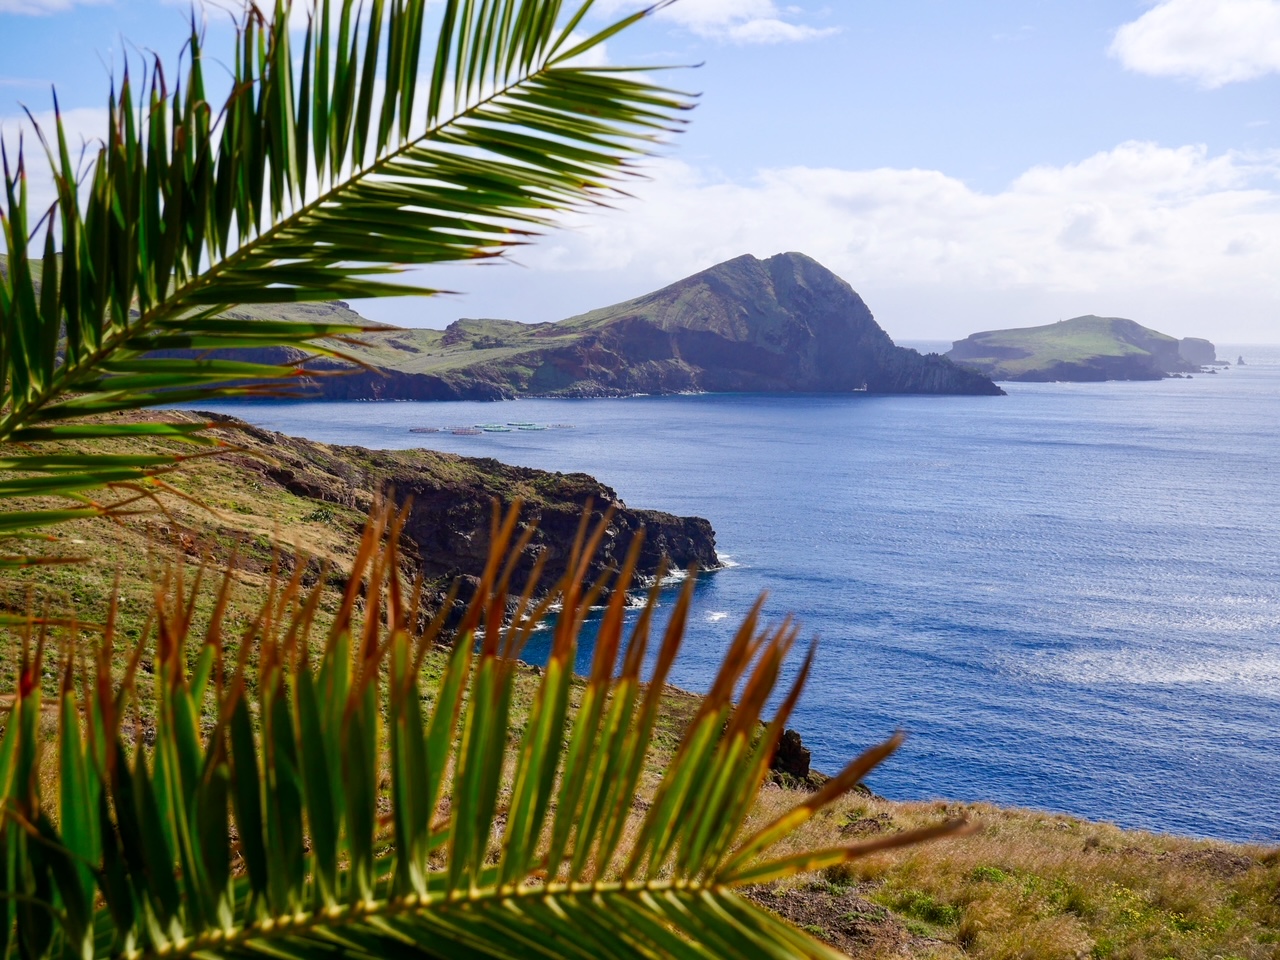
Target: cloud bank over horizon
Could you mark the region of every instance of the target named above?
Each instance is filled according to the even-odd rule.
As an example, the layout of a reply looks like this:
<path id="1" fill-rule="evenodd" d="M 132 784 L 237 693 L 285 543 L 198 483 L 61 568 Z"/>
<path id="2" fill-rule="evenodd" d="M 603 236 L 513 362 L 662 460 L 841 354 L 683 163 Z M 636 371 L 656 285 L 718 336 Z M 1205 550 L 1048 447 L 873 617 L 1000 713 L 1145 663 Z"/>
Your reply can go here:
<path id="1" fill-rule="evenodd" d="M 1131 71 L 1144 74 L 1192 79 L 1208 89 L 1255 79 L 1273 73 L 1280 73 L 1280 0 L 1162 0 L 1140 17 L 1119 27 L 1109 52 Z"/>
<path id="2" fill-rule="evenodd" d="M 579 219 L 516 255 L 526 270 L 450 271 L 447 285 L 473 294 L 432 305 L 428 319 L 434 326 L 463 314 L 543 321 L 627 299 L 746 252 L 762 257 L 793 249 L 810 255 L 849 281 L 883 319 L 892 314 L 891 331 L 909 337 L 954 337 L 981 328 L 1038 323 L 1089 312 L 1129 316 L 1173 333 L 1252 341 L 1280 341 L 1280 279 L 1273 267 L 1280 258 L 1280 154 L 1212 153 L 1202 145 L 1167 147 L 1133 140 L 1065 166 L 1034 166 L 997 192 L 982 192 L 939 170 L 885 168 L 868 170 L 798 167 L 762 170 L 748 180 L 732 180 L 677 160 L 661 161 L 617 210 Z"/>
<path id="3" fill-rule="evenodd" d="M 1203 144 L 1172 147 L 1131 140 L 1068 165 L 1035 165 L 998 190 L 982 191 L 941 170 L 918 168 L 843 169 L 796 166 L 765 170 L 737 180 L 678 159 L 655 161 L 648 169 L 649 179 L 626 185 L 635 198 L 616 201 L 613 209 L 571 218 L 559 229 L 513 255 L 519 266 L 461 269 L 451 266 L 421 272 L 425 282 L 468 295 L 427 301 L 371 302 L 361 308 L 370 316 L 396 323 L 442 325 L 460 316 L 500 316 L 528 322 L 554 320 L 639 295 L 746 252 L 763 258 L 790 249 L 810 255 L 851 282 L 895 336 L 957 338 L 980 328 L 1040 323 L 1084 313 L 1128 316 L 1171 333 L 1250 342 L 1280 342 L 1280 151 L 1213 153 Z M 100 134 L 106 117 L 101 109 L 78 109 L 65 115 L 72 146 Z M 36 207 L 54 199 L 41 153 L 28 138 L 29 184 Z M 6 144 L 13 149 L 20 122 L 11 116 L 3 121 Z"/>

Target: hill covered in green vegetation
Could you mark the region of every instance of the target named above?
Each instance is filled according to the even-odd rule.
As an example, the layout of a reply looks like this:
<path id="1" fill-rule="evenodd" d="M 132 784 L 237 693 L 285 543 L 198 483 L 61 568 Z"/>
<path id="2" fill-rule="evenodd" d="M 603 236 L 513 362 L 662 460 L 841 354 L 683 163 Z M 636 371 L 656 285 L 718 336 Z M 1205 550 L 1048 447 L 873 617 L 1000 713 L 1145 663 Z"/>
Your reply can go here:
<path id="1" fill-rule="evenodd" d="M 999 381 L 1065 381 L 1154 380 L 1174 374 L 1194 372 L 1217 360 L 1213 344 L 1198 338 L 1177 339 L 1127 319 L 1089 315 L 1035 327 L 980 332 L 956 343 L 947 355 L 952 361 Z"/>

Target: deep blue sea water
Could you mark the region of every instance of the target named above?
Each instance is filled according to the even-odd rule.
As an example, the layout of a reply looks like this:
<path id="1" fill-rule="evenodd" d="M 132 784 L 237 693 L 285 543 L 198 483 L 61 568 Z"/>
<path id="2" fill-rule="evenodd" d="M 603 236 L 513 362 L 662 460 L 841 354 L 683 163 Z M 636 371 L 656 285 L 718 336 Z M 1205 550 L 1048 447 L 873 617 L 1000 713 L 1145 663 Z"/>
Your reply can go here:
<path id="1" fill-rule="evenodd" d="M 795 719 L 820 769 L 830 770 L 899 727 L 911 734 L 906 746 L 868 781 L 876 791 L 895 798 L 959 798 L 1052 809 L 1140 828 L 1241 840 L 1280 841 L 1280 348 L 1223 347 L 1221 355 L 1244 353 L 1250 365 L 1216 375 L 1148 383 L 1010 385 L 1005 398 L 732 395 L 573 401 L 529 400 L 500 404 L 316 403 L 229 404 L 219 408 L 266 427 L 330 442 L 389 448 L 427 446 L 553 470 L 588 472 L 615 487 L 626 503 L 709 517 L 732 566 L 702 579 L 685 653 L 673 680 L 690 689 L 704 688 L 739 617 L 763 589 L 774 619 L 792 610 L 821 642 L 814 676 Z M 408 433 L 409 427 L 523 420 L 573 423 L 575 430 L 465 436 Z"/>

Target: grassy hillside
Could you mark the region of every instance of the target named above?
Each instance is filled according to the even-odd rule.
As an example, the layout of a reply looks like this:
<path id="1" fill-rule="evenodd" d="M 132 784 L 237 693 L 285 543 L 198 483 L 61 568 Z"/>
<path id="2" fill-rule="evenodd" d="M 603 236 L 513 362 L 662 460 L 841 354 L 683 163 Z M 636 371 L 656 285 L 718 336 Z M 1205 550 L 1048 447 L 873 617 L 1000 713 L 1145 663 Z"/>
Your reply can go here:
<path id="1" fill-rule="evenodd" d="M 1035 352 L 1027 361 L 1038 360 L 1042 362 L 1050 358 L 1068 361 L 1077 361 L 1099 356 L 1122 356 L 1149 353 L 1147 349 L 1131 341 L 1133 321 L 1107 317 L 1086 316 L 1039 327 L 1004 331 L 996 335 L 981 335 L 1008 347 L 1021 347 Z M 1142 328 L 1145 339 L 1152 338 L 1165 341 L 1171 346 L 1176 344 L 1175 338 Z"/>
<path id="2" fill-rule="evenodd" d="M 824 847 L 880 836 L 962 814 L 981 826 L 980 834 L 868 859 L 858 866 L 751 892 L 755 899 L 854 956 L 999 960 L 1088 957 L 1145 960 L 1164 958 L 1280 959 L 1280 850 L 1132 832 L 1044 812 L 1002 809 L 983 804 L 903 803 L 855 795 L 807 826 L 797 841 Z M 300 550 L 331 559 L 340 569 L 350 557 L 366 501 L 356 492 L 345 505 L 288 491 L 261 463 L 236 456 L 200 462 L 173 482 L 186 492 L 207 499 L 217 515 L 171 497 L 165 501 L 169 514 L 134 518 L 121 525 L 86 523 L 74 529 L 75 546 L 94 560 L 87 564 L 41 570 L 0 580 L 0 607 L 75 610 L 82 619 L 102 620 L 117 571 L 120 576 L 123 632 L 137 634 L 148 602 L 148 571 L 176 550 L 194 564 L 207 553 L 217 565 L 236 548 L 242 561 L 230 612 L 231 624 L 245 624 L 269 576 L 276 551 L 287 570 Z M 697 696 L 671 688 L 655 738 L 649 778 L 635 804 L 640 811 L 650 798 L 656 770 L 669 759 L 698 703 Z M 798 790 L 768 783 L 760 794 L 755 820 L 769 817 L 800 799 Z M 379 469 L 375 454 L 345 450 L 328 471 L 347 469 L 358 492 L 364 472 Z M 0 637 L 0 689 L 12 688 L 16 637 Z M 473 461 L 441 461 L 442 481 L 478 482 Z M 521 706 L 512 722 L 519 728 L 539 677 L 529 669 L 520 674 Z M 212 598 L 212 576 L 197 603 L 197 630 L 207 617 Z M 537 503 L 547 491 L 525 482 L 513 489 Z M 271 457 L 272 445 L 255 441 L 255 454 Z M 333 606 L 330 601 L 318 612 L 322 629 Z"/>
<path id="3" fill-rule="evenodd" d="M 478 365 L 509 360 L 527 352 L 577 343 L 582 337 L 582 331 L 556 324 L 528 324 L 496 319 L 460 319 L 444 330 L 410 329 L 364 334 L 360 339 L 367 345 L 349 350 L 357 358 L 377 367 L 409 374 L 439 375 L 463 370 Z"/>
<path id="4" fill-rule="evenodd" d="M 620 320 L 640 319 L 663 331 L 697 330 L 736 340 L 749 340 L 758 333 L 777 334 L 788 324 L 789 311 L 783 301 L 786 291 L 770 275 L 768 268 L 780 261 L 812 266 L 822 280 L 834 279 L 837 284 L 844 283 L 814 261 L 799 254 L 782 254 L 762 262 L 751 256 L 738 257 L 634 299 L 594 310 L 559 322 L 565 328 L 586 331 L 603 329 Z M 865 306 L 846 284 L 844 292 L 852 295 L 852 301 L 840 304 L 849 315 L 867 312 Z M 829 296 L 830 292 L 810 289 L 816 302 Z M 816 314 L 821 308 L 820 303 L 810 302 L 810 310 Z"/>
<path id="5" fill-rule="evenodd" d="M 1098 379 L 1102 377 L 1072 376 L 1093 371 L 1118 374 L 1115 378 L 1123 378 L 1125 372 L 1148 379 L 1182 368 L 1177 339 L 1142 326 L 1129 319 L 1089 315 L 1035 327 L 981 332 L 957 342 L 947 356 L 955 361 L 1001 380 L 1041 379 L 1056 375 L 1063 379 Z"/>
<path id="6" fill-rule="evenodd" d="M 980 804 L 904 804 L 875 799 L 850 799 L 842 810 L 813 827 L 817 843 L 845 841 L 922 824 L 944 813 L 965 816 L 982 827 L 980 834 L 868 859 L 855 869 L 835 872 L 760 895 L 763 902 L 857 956 L 1003 960 L 1069 960 L 1086 957 L 1144 960 L 1207 958 L 1254 960 L 1280 957 L 1280 857 L 1275 850 L 1196 841 L 1137 832 L 1034 811 L 1002 809 Z M 761 806 L 787 803 L 782 791 L 764 791 Z"/>

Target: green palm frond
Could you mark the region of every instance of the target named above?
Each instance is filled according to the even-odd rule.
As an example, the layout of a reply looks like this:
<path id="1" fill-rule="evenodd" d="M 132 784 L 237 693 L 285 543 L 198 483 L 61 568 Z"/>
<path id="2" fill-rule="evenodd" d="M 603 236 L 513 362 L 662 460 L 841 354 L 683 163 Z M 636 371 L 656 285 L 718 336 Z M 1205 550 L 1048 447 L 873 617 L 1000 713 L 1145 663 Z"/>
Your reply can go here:
<path id="1" fill-rule="evenodd" d="M 811 662 L 806 661 L 770 723 L 761 724 L 798 633 L 791 624 L 762 629 L 758 605 L 738 630 L 718 675 L 643 813 L 635 810 L 666 681 L 681 642 L 693 593 L 689 579 L 660 635 L 654 623 L 657 587 L 627 635 L 625 611 L 639 544 L 611 583 L 588 677 L 576 682 L 571 673 L 584 620 L 604 594 L 581 580 L 609 519 L 590 530 L 584 518 L 565 579 L 544 599 L 535 594 L 536 574 L 517 597 L 509 578 L 531 532 L 519 536 L 516 509 L 494 521 L 491 556 L 451 649 L 432 651 L 448 608 L 428 621 L 419 608 L 420 590 L 403 588 L 396 545 L 405 513 L 375 507 L 322 653 L 313 651 L 312 624 L 324 586 L 303 590 L 304 563 L 286 583 L 276 580 L 237 650 L 224 641 L 218 612 L 193 650 L 194 606 L 179 570 L 157 584 L 153 631 L 128 652 L 124 679 L 113 676 L 114 626 L 93 646 L 91 671 L 74 639 L 62 644 L 57 743 L 45 743 L 40 721 L 45 633 L 28 653 L 0 745 L 0 946 L 30 960 L 67 956 L 83 958 L 404 958 L 831 958 L 833 951 L 743 898 L 735 888 L 847 862 L 869 852 L 956 830 L 956 823 L 840 849 L 777 853 L 778 844 L 849 789 L 898 745 L 896 739 L 872 750 L 778 821 L 747 830 L 755 797 Z M 560 603 L 548 662 L 525 718 L 516 718 L 517 656 L 554 601 Z M 154 727 L 145 737 L 137 718 L 139 664 L 145 656 L 154 675 Z M 42 800 L 51 773 L 57 785 L 57 809 Z M 228 573 L 216 608 L 225 610 Z"/>
<path id="2" fill-rule="evenodd" d="M 591 35 L 580 34 L 592 0 L 445 0 L 436 33 L 427 30 L 428 0 L 317 0 L 298 49 L 289 34 L 290 1 L 277 0 L 269 17 L 251 4 L 239 24 L 230 93 L 219 109 L 206 99 L 205 50 L 194 17 L 182 77 L 171 89 L 159 59 L 150 64 L 138 85 L 127 68 L 109 99 L 109 129 L 87 169 L 75 163 L 55 100 L 55 128 L 40 138 L 58 196 L 50 210 L 33 210 L 27 195 L 27 156 L 4 151 L 0 215 L 6 256 L 0 267 L 0 455 L 15 444 L 113 435 L 114 427 L 87 418 L 152 406 L 287 392 L 306 371 L 303 361 L 252 363 L 208 356 L 212 351 L 247 350 L 342 357 L 342 341 L 362 331 L 351 324 L 231 319 L 231 307 L 437 292 L 391 279 L 406 266 L 497 257 L 553 225 L 564 212 L 602 203 L 634 171 L 632 165 L 678 129 L 690 98 L 651 83 L 645 70 L 581 66 L 581 56 L 670 1 L 630 15 Z M 141 483 L 180 460 L 145 467 L 105 455 L 78 474 L 43 470 L 38 459 L 0 469 L 24 474 L 0 489 L 0 500 L 36 493 L 79 497 L 113 483 Z M 31 530 L 65 520 L 59 510 L 10 510 L 8 523 Z M 108 509 L 104 504 L 81 502 L 74 515 Z"/>

